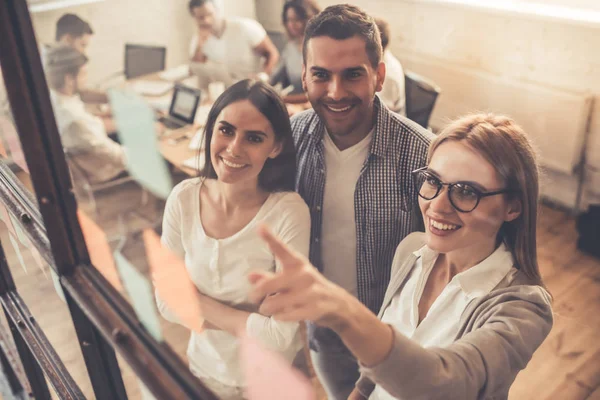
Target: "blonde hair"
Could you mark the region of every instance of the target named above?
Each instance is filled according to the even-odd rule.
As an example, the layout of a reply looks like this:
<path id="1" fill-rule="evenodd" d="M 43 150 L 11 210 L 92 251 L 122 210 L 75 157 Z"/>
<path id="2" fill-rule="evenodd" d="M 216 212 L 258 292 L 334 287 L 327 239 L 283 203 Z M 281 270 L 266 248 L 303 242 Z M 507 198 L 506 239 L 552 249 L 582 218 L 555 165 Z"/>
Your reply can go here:
<path id="1" fill-rule="evenodd" d="M 543 286 L 538 266 L 536 240 L 536 225 L 538 212 L 540 171 L 536 152 L 525 132 L 515 121 L 505 116 L 490 114 L 475 114 L 462 117 L 447 125 L 429 146 L 428 163 L 437 148 L 446 141 L 461 141 L 484 157 L 494 167 L 508 189 L 514 191 L 506 195 L 510 200 L 519 200 L 522 208 L 520 215 L 514 220 L 503 224 L 498 234 L 498 242 L 503 241 L 512 253 L 516 268 L 520 269 L 525 276 L 535 283 Z"/>

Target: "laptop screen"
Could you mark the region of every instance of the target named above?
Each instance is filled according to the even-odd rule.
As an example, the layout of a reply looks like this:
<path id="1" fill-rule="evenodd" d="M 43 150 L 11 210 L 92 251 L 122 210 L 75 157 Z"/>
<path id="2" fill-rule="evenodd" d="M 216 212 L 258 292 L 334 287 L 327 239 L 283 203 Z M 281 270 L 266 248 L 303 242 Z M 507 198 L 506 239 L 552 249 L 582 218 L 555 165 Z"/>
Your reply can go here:
<path id="1" fill-rule="evenodd" d="M 184 121 L 189 124 L 193 123 L 196 112 L 200 99 L 200 93 L 196 90 L 176 85 L 170 109 L 170 115 L 176 118 Z"/>

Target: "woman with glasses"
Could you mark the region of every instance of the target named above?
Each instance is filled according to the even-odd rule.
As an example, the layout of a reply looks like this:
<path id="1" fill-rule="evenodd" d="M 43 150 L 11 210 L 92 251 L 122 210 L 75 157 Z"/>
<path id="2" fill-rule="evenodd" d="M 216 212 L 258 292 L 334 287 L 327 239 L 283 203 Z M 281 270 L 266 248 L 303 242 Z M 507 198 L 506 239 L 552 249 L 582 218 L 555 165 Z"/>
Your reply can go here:
<path id="1" fill-rule="evenodd" d="M 262 304 L 260 311 L 282 321 L 310 320 L 334 330 L 360 362 L 362 374 L 350 399 L 506 399 L 511 385 L 519 371 L 525 367 L 552 327 L 551 296 L 544 287 L 537 264 L 536 247 L 536 220 L 538 209 L 538 166 L 535 154 L 525 133 L 509 118 L 491 115 L 472 115 L 457 120 L 442 131 L 430 146 L 427 166 L 413 172 L 415 189 L 427 232 L 408 235 L 397 248 L 388 288 L 378 317 L 372 313 L 356 299 L 320 275 L 303 256 L 291 250 L 264 227 L 260 233 L 283 264 L 282 272 L 276 274 L 256 273 L 250 275 L 256 299 L 275 293 Z"/>

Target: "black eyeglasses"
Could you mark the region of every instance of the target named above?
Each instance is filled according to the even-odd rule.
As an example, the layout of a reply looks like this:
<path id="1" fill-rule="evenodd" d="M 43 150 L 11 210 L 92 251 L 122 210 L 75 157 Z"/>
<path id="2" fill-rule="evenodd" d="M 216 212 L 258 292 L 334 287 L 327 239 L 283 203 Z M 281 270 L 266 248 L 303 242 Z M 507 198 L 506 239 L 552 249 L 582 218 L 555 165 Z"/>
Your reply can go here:
<path id="1" fill-rule="evenodd" d="M 415 187 L 419 196 L 426 200 L 431 200 L 437 197 L 441 193 L 443 186 L 448 186 L 448 195 L 450 202 L 455 209 L 460 212 L 467 213 L 473 211 L 478 205 L 482 198 L 500 194 L 513 192 L 513 190 L 506 189 L 489 192 L 483 192 L 472 185 L 464 182 L 448 183 L 444 183 L 437 177 L 428 171 L 426 166 L 412 172 L 414 179 Z"/>

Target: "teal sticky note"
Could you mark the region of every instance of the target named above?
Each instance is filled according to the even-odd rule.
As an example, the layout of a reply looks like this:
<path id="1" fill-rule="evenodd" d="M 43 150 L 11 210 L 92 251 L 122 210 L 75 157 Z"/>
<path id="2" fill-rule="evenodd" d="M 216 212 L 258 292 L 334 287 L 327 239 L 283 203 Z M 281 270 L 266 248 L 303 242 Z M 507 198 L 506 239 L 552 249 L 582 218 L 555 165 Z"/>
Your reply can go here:
<path id="1" fill-rule="evenodd" d="M 146 278 L 133 266 L 129 263 L 121 253 L 117 251 L 114 255 L 115 262 L 119 271 L 124 286 L 133 304 L 133 307 L 139 319 L 151 335 L 158 341 L 163 341 L 159 319 L 154 305 L 155 303 L 152 287 Z"/>
<path id="2" fill-rule="evenodd" d="M 16 234 L 19 240 L 23 245 L 27 247 L 29 242 L 29 241 L 22 229 L 20 225 L 20 221 L 15 217 L 11 214 L 9 212 L 9 218 L 10 218 Z"/>
<path id="3" fill-rule="evenodd" d="M 55 290 L 62 301 L 66 303 L 66 299 L 60 282 L 59 277 L 54 270 L 50 268 L 51 276 L 52 280 Z"/>
<path id="4" fill-rule="evenodd" d="M 9 238 L 14 250 L 17 257 L 22 267 L 27 274 L 27 269 L 24 260 L 20 251 L 19 245 L 17 241 L 13 236 L 13 235 L 9 233 Z"/>
<path id="5" fill-rule="evenodd" d="M 158 197 L 165 199 L 167 198 L 173 186 L 167 163 L 160 153 L 156 133 L 154 113 L 149 104 L 135 93 L 113 89 L 108 91 L 112 111 L 118 131 L 119 138 L 123 146 L 126 155 L 128 171 L 135 180 Z"/>

